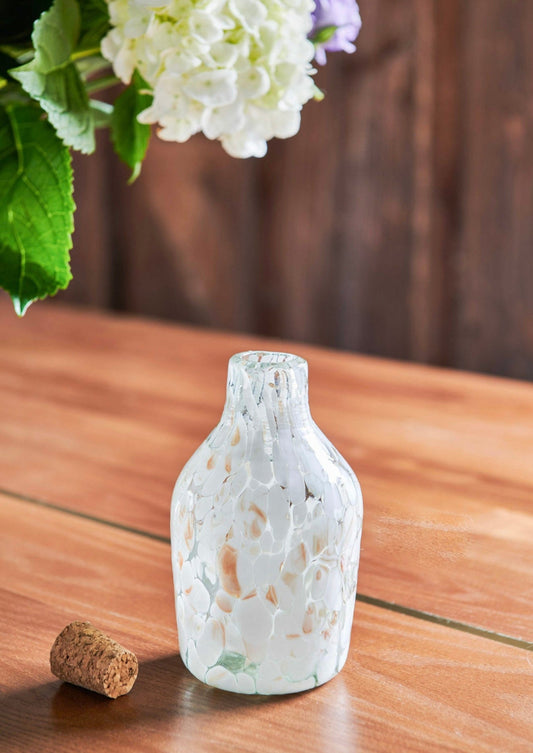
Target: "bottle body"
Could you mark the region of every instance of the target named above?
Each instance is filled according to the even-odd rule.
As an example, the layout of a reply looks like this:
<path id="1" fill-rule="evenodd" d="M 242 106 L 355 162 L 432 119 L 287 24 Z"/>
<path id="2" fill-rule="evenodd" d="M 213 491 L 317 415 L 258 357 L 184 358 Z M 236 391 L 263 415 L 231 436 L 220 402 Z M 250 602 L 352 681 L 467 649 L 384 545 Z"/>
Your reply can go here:
<path id="1" fill-rule="evenodd" d="M 272 694 L 296 692 L 322 684 L 340 672 L 348 652 L 355 600 L 362 519 L 362 496 L 354 472 L 311 420 L 307 400 L 307 362 L 289 354 L 251 352 L 234 356 L 230 360 L 227 401 L 221 421 L 182 470 L 174 491 L 171 518 L 172 557 L 180 650 L 184 663 L 195 676 L 210 685 L 235 692 Z"/>

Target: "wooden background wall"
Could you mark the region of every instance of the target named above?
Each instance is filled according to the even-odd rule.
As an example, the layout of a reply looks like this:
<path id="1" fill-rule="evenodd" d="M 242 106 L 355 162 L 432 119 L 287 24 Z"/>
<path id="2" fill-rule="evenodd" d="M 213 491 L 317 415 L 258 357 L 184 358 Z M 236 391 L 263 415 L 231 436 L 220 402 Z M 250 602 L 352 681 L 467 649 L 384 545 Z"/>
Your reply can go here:
<path id="1" fill-rule="evenodd" d="M 169 145 L 154 138 L 140 180 L 132 187 L 125 186 L 126 173 L 113 157 L 104 136 L 96 157 L 76 159 L 77 227 L 73 257 L 74 280 L 69 291 L 57 298 L 229 329 L 243 330 L 309 341 L 347 349 L 531 379 L 533 367 L 533 0 L 360 0 L 364 23 L 356 55 L 332 55 L 317 81 L 327 93 L 324 103 L 305 106 L 301 134 L 290 140 L 273 143 L 265 160 L 232 161 L 219 146 L 198 136 L 185 145 Z"/>

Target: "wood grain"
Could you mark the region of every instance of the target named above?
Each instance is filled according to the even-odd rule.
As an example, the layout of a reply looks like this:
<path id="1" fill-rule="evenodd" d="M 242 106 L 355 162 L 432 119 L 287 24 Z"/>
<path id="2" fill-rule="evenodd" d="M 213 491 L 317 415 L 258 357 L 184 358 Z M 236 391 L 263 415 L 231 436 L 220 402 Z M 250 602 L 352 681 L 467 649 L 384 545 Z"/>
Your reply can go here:
<path id="1" fill-rule="evenodd" d="M 0 309 L 2 326 L 0 386 L 0 488 L 167 537 L 170 493 L 181 467 L 218 420 L 223 406 L 227 359 L 234 352 L 256 346 L 295 350 L 310 360 L 311 404 L 316 420 L 357 471 L 363 486 L 366 507 L 359 590 L 367 595 L 532 642 L 533 636 L 532 596 L 533 592 L 533 518 L 530 504 L 533 497 L 533 387 L 526 384 L 332 352 L 311 347 L 103 316 L 43 305 L 30 311 L 23 321 L 17 321 L 6 306 Z"/>
<path id="2" fill-rule="evenodd" d="M 317 73 L 317 85 L 328 94 L 322 102 L 309 104 L 302 112 L 302 127 L 297 139 L 272 141 L 267 155 L 256 167 L 257 198 L 260 208 L 257 212 L 257 245 L 247 252 L 256 256 L 257 277 L 253 282 L 257 311 L 256 332 L 267 335 L 282 334 L 286 337 L 325 343 L 334 341 L 337 335 L 339 304 L 336 254 L 324 252 L 336 244 L 338 232 L 339 168 L 342 147 L 343 119 L 338 117 L 338 109 L 342 107 L 343 93 L 340 87 L 339 57 L 331 56 L 328 65 Z"/>
<path id="3" fill-rule="evenodd" d="M 465 7 L 465 23 L 469 32 L 464 44 L 463 75 L 469 89 L 465 97 L 463 162 L 464 186 L 462 213 L 463 223 L 457 267 L 458 301 L 454 342 L 454 360 L 459 366 L 533 377 L 533 299 L 531 292 L 533 269 L 531 254 L 533 239 L 530 208 L 533 201 L 533 143 L 530 136 L 533 125 L 532 101 L 533 97 L 533 52 L 529 43 L 530 31 L 533 26 L 533 4 L 516 1 L 496 0 L 481 4 L 472 0 Z"/>
<path id="4" fill-rule="evenodd" d="M 416 2 L 416 58 L 413 169 L 414 175 L 409 303 L 410 327 L 410 353 L 414 360 L 444 365 L 454 364 L 452 351 L 456 290 L 455 269 L 460 226 L 462 130 L 462 96 L 466 94 L 462 86 L 462 60 L 464 36 L 464 3 L 459 0 L 437 0 L 429 3 L 424 0 Z"/>
<path id="5" fill-rule="evenodd" d="M 117 262 L 115 306 L 160 317 L 175 318 L 212 326 L 243 329 L 252 325 L 252 289 L 248 288 L 254 261 L 250 250 L 255 240 L 250 234 L 254 210 L 252 168 L 250 161 L 232 159 L 222 151 L 218 143 L 204 141 L 198 137 L 186 144 L 175 145 L 153 138 L 141 178 L 132 186 L 125 188 L 125 171 L 116 164 L 111 175 L 112 192 L 117 198 L 113 214 L 112 240 Z"/>
<path id="6" fill-rule="evenodd" d="M 236 751 L 288 753 L 296 749 L 337 753 L 401 751 L 527 751 L 533 739 L 533 679 L 529 652 L 363 604 L 358 603 L 349 660 L 339 677 L 317 690 L 286 698 L 242 697 L 207 688 L 186 672 L 177 655 L 168 545 L 59 512 L 39 508 L 29 503 L 4 498 L 0 507 L 0 575 L 0 661 L 2 681 L 0 704 L 0 743 L 5 753 L 108 750 L 125 751 Z M 87 618 L 136 652 L 140 660 L 139 678 L 131 694 L 114 702 L 58 681 L 49 673 L 48 651 L 58 630 L 75 617 Z"/>
<path id="7" fill-rule="evenodd" d="M 340 299 L 336 346 L 394 357 L 406 356 L 410 348 L 409 321 L 409 303 L 413 199 L 414 107 L 415 57 L 413 43 L 416 16 L 415 3 L 381 0 L 364 8 L 366 20 L 358 48 L 358 57 L 344 57 L 341 90 L 350 93 L 344 104 L 344 141 L 342 145 L 342 162 L 336 219 L 339 227 L 337 254 L 337 286 L 330 293 Z"/>

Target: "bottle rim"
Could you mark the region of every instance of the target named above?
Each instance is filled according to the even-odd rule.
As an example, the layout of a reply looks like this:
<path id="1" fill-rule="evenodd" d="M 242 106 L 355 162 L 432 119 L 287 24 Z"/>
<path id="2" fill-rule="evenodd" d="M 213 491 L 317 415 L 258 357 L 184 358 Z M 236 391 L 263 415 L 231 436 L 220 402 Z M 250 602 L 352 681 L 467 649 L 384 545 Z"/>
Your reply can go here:
<path id="1" fill-rule="evenodd" d="M 301 369 L 302 367 L 307 370 L 307 361 L 303 358 L 297 355 L 290 353 L 278 351 L 250 350 L 237 353 L 231 357 L 229 362 L 231 366 L 240 366 L 247 370 L 253 369 L 270 370 L 282 370 Z"/>

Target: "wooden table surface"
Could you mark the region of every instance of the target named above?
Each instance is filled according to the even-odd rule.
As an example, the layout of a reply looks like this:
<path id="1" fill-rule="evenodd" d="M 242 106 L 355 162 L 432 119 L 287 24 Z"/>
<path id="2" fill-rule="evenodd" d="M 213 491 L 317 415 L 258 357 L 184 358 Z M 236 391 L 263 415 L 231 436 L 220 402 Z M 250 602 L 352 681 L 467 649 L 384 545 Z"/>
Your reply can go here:
<path id="1" fill-rule="evenodd" d="M 0 751 L 8 751 L 213 751 L 287 752 L 533 751 L 533 385 L 335 352 L 313 347 L 116 317 L 39 304 L 19 322 L 4 299 L 0 303 Z M 218 420 L 223 406 L 227 360 L 232 353 L 251 348 L 287 349 L 309 360 L 311 407 L 316 421 L 357 471 L 364 492 L 365 512 L 358 597 L 349 659 L 342 673 L 330 683 L 307 693 L 276 698 L 239 696 L 206 687 L 186 672 L 178 656 L 170 566 L 168 521 L 172 486 L 183 464 Z M 131 695 L 112 701 L 56 680 L 49 671 L 48 652 L 57 633 L 72 619 L 88 619 L 138 654 L 140 673 Z"/>

